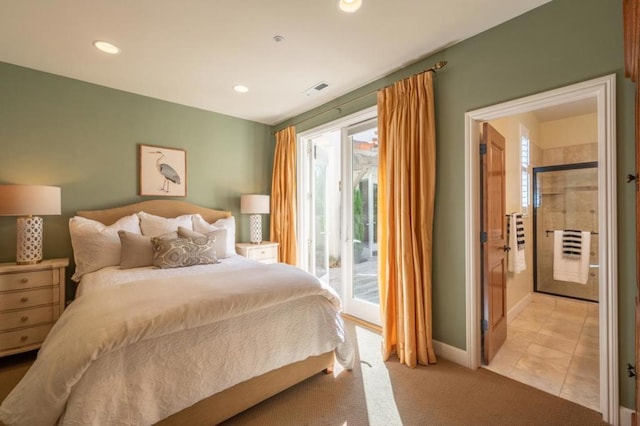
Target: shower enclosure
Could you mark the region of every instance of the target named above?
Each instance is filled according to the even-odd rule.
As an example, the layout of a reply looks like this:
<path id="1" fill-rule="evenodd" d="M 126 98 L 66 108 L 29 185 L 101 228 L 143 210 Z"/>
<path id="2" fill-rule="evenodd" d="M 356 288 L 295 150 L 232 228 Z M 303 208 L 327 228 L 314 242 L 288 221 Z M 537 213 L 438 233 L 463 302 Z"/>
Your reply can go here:
<path id="1" fill-rule="evenodd" d="M 597 162 L 560 165 L 533 168 L 533 184 L 534 208 L 533 212 L 534 254 L 533 258 L 534 266 L 534 290 L 537 292 L 596 302 L 599 296 L 598 258 L 598 176 Z M 558 281 L 553 279 L 554 257 L 554 231 L 568 229 L 591 232 L 590 247 L 587 253 L 582 254 L 589 256 L 589 267 L 587 284 L 565 281 Z"/>

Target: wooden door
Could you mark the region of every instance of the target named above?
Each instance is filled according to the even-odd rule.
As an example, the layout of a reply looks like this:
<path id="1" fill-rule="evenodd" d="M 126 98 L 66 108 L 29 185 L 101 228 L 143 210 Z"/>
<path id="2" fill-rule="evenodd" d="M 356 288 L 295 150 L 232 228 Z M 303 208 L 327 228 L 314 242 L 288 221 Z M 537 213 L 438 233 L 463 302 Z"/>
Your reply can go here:
<path id="1" fill-rule="evenodd" d="M 640 168 L 640 43 L 640 0 L 623 0 L 623 20 L 625 77 L 630 78 L 636 87 L 635 124 L 635 132 L 636 166 L 634 174 L 630 177 L 635 176 L 636 192 L 635 202 L 636 206 L 636 284 L 635 313 L 635 372 L 640 371 L 640 199 L 638 172 Z M 635 413 L 632 420 L 634 426 L 639 424 L 638 417 L 640 406 L 640 381 L 636 375 L 635 390 Z"/>
<path id="2" fill-rule="evenodd" d="M 482 287 L 482 354 L 483 364 L 489 364 L 506 339 L 507 334 L 506 301 L 507 252 L 506 223 L 505 170 L 505 138 L 487 123 L 483 123 L 483 134 L 480 147 L 481 157 L 481 202 L 482 206 L 481 217 Z"/>

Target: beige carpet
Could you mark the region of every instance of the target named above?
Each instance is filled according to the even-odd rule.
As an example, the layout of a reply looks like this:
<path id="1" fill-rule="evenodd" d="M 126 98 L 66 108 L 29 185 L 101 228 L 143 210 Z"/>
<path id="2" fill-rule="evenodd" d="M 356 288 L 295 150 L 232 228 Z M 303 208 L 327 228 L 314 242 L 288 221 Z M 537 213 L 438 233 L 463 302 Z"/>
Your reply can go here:
<path id="1" fill-rule="evenodd" d="M 367 425 L 378 426 L 407 425 L 556 425 L 568 426 L 605 425 L 599 413 L 483 369 L 473 371 L 444 360 L 435 365 L 410 369 L 394 360 L 384 363 L 379 359 L 380 336 L 349 322 L 348 329 L 358 346 L 359 357 L 354 371 L 338 371 L 333 375 L 319 374 L 227 421 L 224 425 L 310 425 L 345 426 Z M 0 359 L 0 400 L 4 398 L 33 361 L 33 353 L 19 356 Z"/>

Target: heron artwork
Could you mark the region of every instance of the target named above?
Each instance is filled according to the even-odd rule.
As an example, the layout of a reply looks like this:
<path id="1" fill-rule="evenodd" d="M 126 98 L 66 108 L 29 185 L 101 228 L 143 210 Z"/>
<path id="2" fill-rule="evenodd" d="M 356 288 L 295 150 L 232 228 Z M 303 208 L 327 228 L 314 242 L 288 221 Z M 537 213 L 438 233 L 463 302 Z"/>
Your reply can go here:
<path id="1" fill-rule="evenodd" d="M 165 159 L 165 155 L 160 151 L 154 151 L 149 153 L 159 155 L 156 161 L 156 168 L 163 178 L 163 182 L 161 190 L 167 193 L 171 192 L 170 191 L 170 182 L 178 185 L 181 184 L 181 179 L 179 175 L 173 167 L 166 163 L 161 162 Z"/>

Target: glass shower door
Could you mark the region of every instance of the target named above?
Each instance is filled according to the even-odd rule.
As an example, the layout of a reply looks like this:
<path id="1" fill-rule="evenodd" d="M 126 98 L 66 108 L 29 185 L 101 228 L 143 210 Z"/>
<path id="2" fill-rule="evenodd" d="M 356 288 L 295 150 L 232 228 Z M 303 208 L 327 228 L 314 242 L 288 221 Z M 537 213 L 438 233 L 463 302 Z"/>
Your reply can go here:
<path id="1" fill-rule="evenodd" d="M 534 289 L 538 292 L 597 302 L 599 298 L 598 255 L 598 175 L 597 162 L 592 162 L 533 168 L 534 214 Z M 588 256 L 588 278 L 585 285 L 574 281 L 554 280 L 554 270 L 562 260 L 563 255 L 558 248 L 558 244 L 554 244 L 556 232 L 565 230 L 589 231 L 590 235 L 590 244 L 583 256 Z"/>

